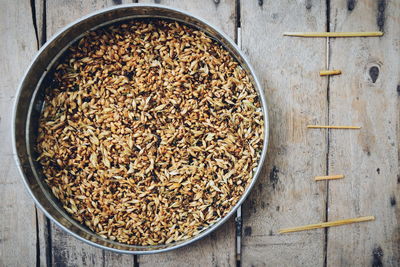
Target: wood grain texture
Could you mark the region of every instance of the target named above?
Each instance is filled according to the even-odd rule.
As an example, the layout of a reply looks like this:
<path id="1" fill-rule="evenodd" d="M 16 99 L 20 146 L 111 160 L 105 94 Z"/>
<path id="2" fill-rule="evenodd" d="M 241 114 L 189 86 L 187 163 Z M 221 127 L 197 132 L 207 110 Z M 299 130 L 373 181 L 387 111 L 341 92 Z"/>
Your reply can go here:
<path id="1" fill-rule="evenodd" d="M 139 3 L 155 3 L 172 7 L 178 8 L 182 10 L 187 11 L 194 15 L 204 19 L 208 22 L 220 29 L 234 40 L 236 33 L 236 5 L 235 0 L 200 0 L 202 1 L 194 0 L 138 0 Z"/>
<path id="2" fill-rule="evenodd" d="M 195 267 L 212 266 L 235 266 L 235 240 L 234 223 L 232 219 L 231 219 L 214 232 L 207 237 L 190 245 L 173 251 L 160 254 L 138 256 L 138 262 L 140 267 L 163 266 L 191 266 Z"/>
<path id="3" fill-rule="evenodd" d="M 51 231 L 49 230 L 51 226 L 50 220 L 37 208 L 36 207 L 37 221 L 37 229 L 38 245 L 37 243 L 39 257 L 38 259 L 39 263 L 38 265 L 42 267 L 48 267 L 52 266 L 52 260 L 51 256 L 50 256 L 52 252 L 51 247 Z"/>
<path id="4" fill-rule="evenodd" d="M 66 1 L 64 0 L 50 1 L 46 0 L 46 10 L 47 14 L 46 23 L 47 36 L 49 37 L 56 33 L 68 24 L 90 13 L 98 10 L 104 8 L 112 6 L 117 4 L 121 4 L 132 3 L 132 1 L 126 0 L 121 1 L 109 0 L 70 0 Z"/>
<path id="5" fill-rule="evenodd" d="M 47 259 L 49 256 L 51 264 L 55 266 L 134 266 L 134 256 L 119 254 L 102 250 L 86 244 L 78 240 L 61 230 L 55 225 L 51 223 L 50 228 L 51 248 L 40 253 L 51 253 L 51 255 L 46 255 Z M 46 17 L 43 21 L 47 22 L 45 27 L 47 38 L 50 37 L 68 24 L 79 18 L 92 12 L 118 3 L 131 3 L 131 1 L 92 0 L 88 1 L 80 0 L 72 1 L 46 1 L 45 11 Z M 43 232 L 44 237 L 50 233 Z M 45 238 L 41 239 L 46 242 Z"/>
<path id="6" fill-rule="evenodd" d="M 14 161 L 11 140 L 11 117 L 16 92 L 20 79 L 28 66 L 30 60 L 36 52 L 37 46 L 32 17 L 29 1 L 5 1 L 1 3 L 0 14 L 0 33 L 2 37 L 0 45 L 0 71 L 1 75 L 0 86 L 0 180 L 0 266 L 31 266 L 37 263 L 36 252 L 36 221 L 35 210 L 33 202 L 25 189 Z"/>
<path id="7" fill-rule="evenodd" d="M 38 49 L 46 42 L 46 19 L 45 12 L 46 5 L 44 0 L 33 0 L 35 1 L 31 1 L 32 15 L 33 13 L 34 18 L 33 22 L 35 26 L 35 32 L 37 37 Z"/>
<path id="8" fill-rule="evenodd" d="M 161 254 L 154 255 L 138 256 L 138 262 L 141 267 L 146 266 L 235 266 L 235 227 L 233 218 L 208 237 L 189 246 L 173 251 Z M 186 1 L 180 0 L 175 0 L 147 1 L 139 0 L 139 3 L 157 3 L 181 9 L 187 11 L 208 21 L 226 33 L 233 39 L 235 38 L 236 26 L 235 27 L 236 10 L 235 1 L 231 1 L 227 0 L 219 1 L 208 0 L 204 1 L 190 0 Z"/>
<path id="9" fill-rule="evenodd" d="M 325 1 L 249 1 L 242 0 L 241 8 L 242 48 L 249 58 L 264 88 L 269 105 L 270 119 L 270 142 L 266 165 L 250 197 L 243 206 L 244 228 L 242 259 L 242 266 L 324 266 L 324 230 L 320 229 L 312 231 L 280 235 L 276 232 L 281 228 L 320 222 L 325 220 L 325 183 L 316 183 L 313 178 L 326 173 L 327 138 L 324 131 L 307 130 L 306 124 L 325 124 L 327 120 L 327 79 L 320 77 L 318 72 L 325 67 L 326 40 L 322 39 L 295 38 L 283 36 L 283 32 L 291 31 L 326 31 L 326 8 Z"/>
<path id="10" fill-rule="evenodd" d="M 329 182 L 329 220 L 360 216 L 371 215 L 376 216 L 376 221 L 329 229 L 327 266 L 400 266 L 400 260 L 400 185 L 399 166 L 400 110 L 399 106 L 400 94 L 400 3 L 396 1 L 382 1 L 368 0 L 358 1 L 353 10 L 347 10 L 345 1 L 331 1 L 331 31 L 365 31 L 384 30 L 384 37 L 373 38 L 331 39 L 331 68 L 340 68 L 344 73 L 339 77 L 332 77 L 330 84 L 330 124 L 352 124 L 363 125 L 360 131 L 330 132 L 329 173 L 340 172 L 346 174 L 346 179 Z"/>

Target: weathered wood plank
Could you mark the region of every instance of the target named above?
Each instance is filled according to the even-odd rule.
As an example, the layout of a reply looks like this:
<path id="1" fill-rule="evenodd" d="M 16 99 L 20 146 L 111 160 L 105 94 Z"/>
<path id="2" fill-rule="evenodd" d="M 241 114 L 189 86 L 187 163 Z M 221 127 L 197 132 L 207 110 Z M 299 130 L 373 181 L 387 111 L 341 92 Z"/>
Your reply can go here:
<path id="1" fill-rule="evenodd" d="M 199 17 L 205 19 L 213 25 L 217 27 L 233 39 L 235 38 L 236 32 L 236 5 L 234 0 L 202 0 L 204 1 L 188 0 L 185 1 L 181 0 L 138 0 L 139 3 L 156 3 L 172 7 L 178 8 L 182 10 L 187 11 L 194 15 Z"/>
<path id="2" fill-rule="evenodd" d="M 0 80 L 0 146 L 1 150 L 0 159 L 0 248 L 0 266 L 31 266 L 37 264 L 36 249 L 36 217 L 34 204 L 25 189 L 13 158 L 10 131 L 13 105 L 17 88 L 21 78 L 31 59 L 37 51 L 37 44 L 29 1 L 3 1 L 0 10 L 0 34 L 2 38 L 0 46 L 0 72 L 2 76 Z"/>
<path id="3" fill-rule="evenodd" d="M 103 260 L 103 251 L 99 249 L 84 243 L 74 238 L 67 234 L 57 226 L 51 223 L 51 259 L 52 265 L 57 266 L 102 266 Z"/>
<path id="4" fill-rule="evenodd" d="M 330 124 L 348 123 L 363 126 L 360 131 L 331 131 L 330 140 L 329 170 L 331 174 L 340 172 L 346 175 L 345 179 L 329 182 L 329 220 L 367 215 L 375 215 L 377 221 L 329 229 L 327 266 L 400 266 L 400 208 L 398 203 L 400 199 L 399 150 L 400 110 L 399 106 L 400 94 L 400 4 L 396 1 L 378 1 L 370 0 L 355 2 L 355 6 L 346 6 L 345 1 L 331 1 L 331 31 L 367 31 L 384 30 L 385 36 L 378 38 L 331 39 L 331 68 L 343 69 L 343 75 L 330 78 Z"/>
<path id="5" fill-rule="evenodd" d="M 51 235 L 50 231 L 51 225 L 50 220 L 36 207 L 37 225 L 38 242 L 39 252 L 38 250 L 39 258 L 39 265 L 44 267 L 48 267 L 52 265 L 51 252 Z M 38 50 L 46 41 L 46 38 L 45 3 L 43 0 L 36 0 L 31 3 L 33 15 L 33 22 L 35 27 L 35 31 L 37 39 L 37 46 Z"/>
<path id="6" fill-rule="evenodd" d="M 32 11 L 34 15 L 34 22 L 33 22 L 36 28 L 35 30 L 36 32 L 38 44 L 38 48 L 42 46 L 46 41 L 46 22 L 45 9 L 46 3 L 42 0 L 35 0 L 31 2 L 32 4 Z"/>
<path id="7" fill-rule="evenodd" d="M 39 249 L 38 254 L 39 252 L 39 258 L 40 266 L 47 267 L 48 267 L 52 266 L 51 257 L 50 258 L 51 252 L 51 231 L 49 230 L 50 226 L 51 226 L 50 221 L 38 208 L 36 208 L 37 218 L 37 225 L 38 243 Z"/>
<path id="8" fill-rule="evenodd" d="M 243 206 L 244 234 L 242 245 L 242 266 L 322 266 L 324 262 L 324 230 L 319 230 L 280 235 L 276 231 L 281 228 L 302 225 L 325 220 L 325 183 L 316 183 L 312 177 L 326 174 L 326 157 L 327 149 L 325 132 L 307 130 L 306 125 L 316 123 L 324 124 L 327 120 L 327 79 L 319 77 L 319 71 L 325 68 L 325 52 L 326 44 L 324 39 L 308 39 L 283 36 L 283 32 L 302 31 L 326 31 L 326 6 L 324 1 L 241 1 L 241 15 L 242 49 L 249 57 L 262 83 L 269 104 L 270 118 L 270 145 L 266 165 L 258 183 Z"/>
<path id="9" fill-rule="evenodd" d="M 52 223 L 51 226 L 51 261 L 56 266 L 134 266 L 134 256 L 129 255 L 117 254 L 112 252 L 104 251 L 86 244 L 65 233 Z M 45 20 L 46 24 L 45 28 L 47 37 L 51 36 L 60 30 L 61 28 L 75 20 L 96 10 L 121 3 L 130 3 L 133 1 L 90 0 L 92 1 L 75 0 L 73 1 L 45 1 L 46 5 L 45 10 L 46 16 Z"/>
<path id="10" fill-rule="evenodd" d="M 160 254 L 138 256 L 138 262 L 140 267 L 162 266 L 197 266 L 201 267 L 206 266 L 235 266 L 235 242 L 234 221 L 231 219 L 217 230 L 205 238 L 190 245 L 173 251 Z"/>
<path id="11" fill-rule="evenodd" d="M 235 233 L 234 220 L 231 219 L 214 233 L 202 240 L 197 242 L 193 245 L 170 252 L 161 254 L 145 256 L 138 256 L 138 261 L 140 266 L 156 266 L 160 265 L 165 266 L 235 266 Z M 157 3 L 181 9 L 189 12 L 195 15 L 205 19 L 226 33 L 233 39 L 235 38 L 236 26 L 236 10 L 235 1 L 224 0 L 222 1 L 215 1 L 211 0 L 203 1 L 189 0 L 191 1 L 169 0 L 154 1 L 148 0 L 139 0 L 139 3 Z"/>

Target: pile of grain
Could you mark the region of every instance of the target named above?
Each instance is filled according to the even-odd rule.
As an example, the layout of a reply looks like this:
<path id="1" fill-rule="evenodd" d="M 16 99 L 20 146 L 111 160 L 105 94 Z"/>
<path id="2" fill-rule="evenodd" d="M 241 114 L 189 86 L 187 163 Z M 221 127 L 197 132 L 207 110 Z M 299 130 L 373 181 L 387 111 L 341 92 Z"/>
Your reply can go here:
<path id="1" fill-rule="evenodd" d="M 223 47 L 198 30 L 170 21 L 134 21 L 98 30 L 88 34 L 69 49 L 55 71 L 53 81 L 46 94 L 45 105 L 41 118 L 37 146 L 46 181 L 67 212 L 75 219 L 103 237 L 129 244 L 144 245 L 162 244 L 189 238 L 197 234 L 227 214 L 239 199 L 252 178 L 254 169 L 257 165 L 263 140 L 263 118 L 257 94 L 247 74 Z"/>

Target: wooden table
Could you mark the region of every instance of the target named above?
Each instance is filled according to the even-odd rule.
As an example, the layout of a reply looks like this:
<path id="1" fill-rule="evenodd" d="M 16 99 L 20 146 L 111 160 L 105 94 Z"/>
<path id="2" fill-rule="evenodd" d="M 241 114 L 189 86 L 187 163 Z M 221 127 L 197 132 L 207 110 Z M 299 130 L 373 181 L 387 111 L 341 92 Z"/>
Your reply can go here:
<path id="1" fill-rule="evenodd" d="M 267 162 L 258 183 L 243 206 L 243 232 L 240 262 L 243 266 L 400 266 L 400 173 L 399 169 L 400 115 L 400 5 L 398 1 L 355 0 L 328 1 L 306 0 L 296 1 L 230 0 L 163 0 L 155 2 L 185 10 L 208 20 L 237 41 L 240 27 L 242 49 L 249 58 L 261 80 L 270 108 L 271 136 Z M 1 48 L 0 53 L 0 146 L 1 150 L 0 183 L 0 266 L 236 266 L 235 225 L 234 218 L 208 237 L 190 246 L 168 253 L 145 256 L 120 255 L 89 246 L 66 234 L 47 219 L 35 206 L 23 187 L 13 159 L 10 134 L 12 106 L 18 83 L 29 63 L 43 43 L 65 25 L 90 12 L 126 1 L 90 0 L 6 0 L 1 2 L 0 15 Z M 284 31 L 372 31 L 383 30 L 385 35 L 379 38 L 364 38 L 319 39 L 282 37 Z M 276 232 L 280 228 L 354 217 L 374 214 L 376 221 L 331 228 L 280 235 Z M 362 130 L 313 130 L 305 128 L 307 124 L 360 125 Z M 314 182 L 313 176 L 327 174 L 345 174 L 344 179 L 327 182 Z M 342 70 L 342 75 L 331 77 L 319 77 L 318 71 L 328 68 Z"/>

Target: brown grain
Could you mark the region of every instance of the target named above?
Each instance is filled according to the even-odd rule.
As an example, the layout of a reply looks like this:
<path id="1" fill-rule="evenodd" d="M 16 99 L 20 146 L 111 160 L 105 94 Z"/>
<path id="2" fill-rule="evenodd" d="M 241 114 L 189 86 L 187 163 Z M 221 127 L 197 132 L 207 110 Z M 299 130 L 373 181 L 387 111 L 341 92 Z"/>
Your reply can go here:
<path id="1" fill-rule="evenodd" d="M 69 49 L 55 71 L 52 85 L 48 89 L 40 124 L 37 146 L 46 181 L 67 212 L 75 219 L 103 237 L 129 244 L 144 245 L 162 244 L 190 238 L 225 216 L 237 202 L 253 177 L 253 171 L 257 167 L 263 140 L 263 117 L 257 94 L 247 74 L 225 49 L 202 32 L 177 23 L 161 21 L 135 21 L 98 30 L 88 34 Z"/>

